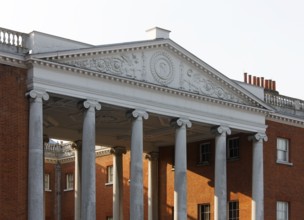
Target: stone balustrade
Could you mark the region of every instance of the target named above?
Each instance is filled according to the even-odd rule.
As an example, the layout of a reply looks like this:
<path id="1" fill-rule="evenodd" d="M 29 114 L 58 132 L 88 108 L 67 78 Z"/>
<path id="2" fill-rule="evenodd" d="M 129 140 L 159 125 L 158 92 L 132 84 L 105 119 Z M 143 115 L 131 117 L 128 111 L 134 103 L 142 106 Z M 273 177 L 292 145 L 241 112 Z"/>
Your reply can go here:
<path id="1" fill-rule="evenodd" d="M 277 94 L 270 92 L 265 92 L 264 98 L 265 96 L 265 102 L 275 108 L 278 112 L 296 116 L 304 117 L 304 101 L 302 100 L 289 97 Z"/>
<path id="2" fill-rule="evenodd" d="M 17 47 L 26 48 L 26 43 L 28 36 L 28 34 L 23 33 L 7 29 L 4 28 L 0 28 L 0 44 L 4 44 Z"/>

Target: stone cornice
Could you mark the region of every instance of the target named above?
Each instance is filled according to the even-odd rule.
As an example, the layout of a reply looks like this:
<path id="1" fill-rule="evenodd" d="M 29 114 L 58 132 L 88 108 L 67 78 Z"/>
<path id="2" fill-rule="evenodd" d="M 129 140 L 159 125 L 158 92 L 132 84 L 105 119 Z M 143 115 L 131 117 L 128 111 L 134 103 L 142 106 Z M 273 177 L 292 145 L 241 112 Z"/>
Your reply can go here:
<path id="1" fill-rule="evenodd" d="M 57 164 L 57 162 L 60 162 L 61 164 L 68 163 L 75 161 L 75 156 L 72 156 L 68 157 L 61 158 L 51 157 L 45 157 L 45 162 L 48 163 L 53 164 Z M 112 154 L 111 151 L 110 147 L 109 149 L 105 149 L 96 151 L 96 158 L 99 157 L 110 155 Z"/>
<path id="2" fill-rule="evenodd" d="M 71 66 L 64 64 L 57 63 L 45 60 L 38 59 L 33 59 L 27 61 L 30 63 L 33 65 L 43 66 L 44 67 L 58 69 L 62 71 L 66 71 L 87 76 L 95 77 L 113 81 L 122 83 L 154 90 L 171 94 L 182 96 L 186 98 L 189 98 L 201 101 L 204 101 L 216 104 L 224 105 L 230 107 L 244 110 L 258 113 L 266 115 L 269 114 L 270 110 L 265 108 L 246 105 L 244 104 L 236 103 L 224 100 L 206 96 L 199 94 L 177 89 L 154 84 L 143 81 L 138 81 L 134 79 L 100 72 L 90 70 L 86 70 L 81 68 Z M 243 98 L 249 98 L 247 95 Z"/>
<path id="3" fill-rule="evenodd" d="M 11 53 L 0 52 L 0 63 L 3 64 L 9 65 L 22 68 L 27 68 L 27 67 L 24 56 L 20 55 L 11 54 Z"/>
<path id="4" fill-rule="evenodd" d="M 267 115 L 266 119 L 272 121 L 283 123 L 295 126 L 304 128 L 304 119 L 294 118 L 296 117 L 291 117 L 289 116 L 276 113 L 272 113 Z"/>

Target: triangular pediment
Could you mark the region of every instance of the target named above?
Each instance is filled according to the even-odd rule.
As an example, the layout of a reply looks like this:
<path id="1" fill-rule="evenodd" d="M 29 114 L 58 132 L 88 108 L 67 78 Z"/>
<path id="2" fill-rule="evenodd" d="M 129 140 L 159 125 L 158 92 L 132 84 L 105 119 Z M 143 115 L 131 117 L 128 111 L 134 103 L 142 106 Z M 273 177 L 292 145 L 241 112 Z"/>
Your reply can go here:
<path id="1" fill-rule="evenodd" d="M 39 58 L 53 63 L 96 73 L 107 74 L 146 83 L 181 91 L 188 93 L 204 96 L 225 101 L 269 110 L 269 108 L 264 102 L 236 83 L 187 51 L 174 42 L 168 39 L 158 40 L 94 47 L 87 49 L 82 49 L 51 54 L 41 54 Z"/>

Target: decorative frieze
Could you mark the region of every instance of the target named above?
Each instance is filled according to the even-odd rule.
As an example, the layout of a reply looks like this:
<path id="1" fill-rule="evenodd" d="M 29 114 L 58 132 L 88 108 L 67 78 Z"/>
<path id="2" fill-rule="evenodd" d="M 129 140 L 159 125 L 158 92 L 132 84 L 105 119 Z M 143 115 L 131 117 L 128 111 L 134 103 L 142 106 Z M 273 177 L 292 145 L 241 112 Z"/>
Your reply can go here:
<path id="1" fill-rule="evenodd" d="M 200 94 L 201 95 L 217 98 L 224 100 L 230 101 L 243 104 L 244 103 L 242 99 L 240 99 L 230 91 L 223 86 L 218 83 L 214 80 L 211 80 L 209 76 L 191 67 L 187 66 L 182 63 L 180 65 L 180 69 L 179 78 L 180 76 L 179 84 L 180 88 L 187 91 Z"/>
<path id="2" fill-rule="evenodd" d="M 88 58 L 80 60 L 58 60 L 59 62 L 84 69 L 96 71 L 98 72 L 111 74 L 119 76 L 123 76 L 129 78 L 136 78 L 140 80 L 144 80 L 145 74 L 142 70 L 143 65 L 144 54 L 134 53 L 128 54 L 120 54 L 115 56 L 103 57 Z"/>
<path id="3" fill-rule="evenodd" d="M 170 56 L 165 52 L 161 51 L 156 53 L 151 57 L 150 66 L 151 72 L 153 77 L 159 84 L 163 85 L 167 85 L 173 81 L 174 77 L 174 66 Z"/>
<path id="4" fill-rule="evenodd" d="M 195 94 L 227 101 L 240 104 L 249 104 L 243 97 L 239 97 L 238 93 L 226 83 L 204 68 L 199 68 L 198 64 L 186 59 L 176 59 L 176 54 L 172 54 L 166 49 L 153 49 L 145 50 L 141 50 L 125 52 L 125 51 L 107 54 L 91 55 L 91 57 L 80 58 L 71 57 L 58 59 L 56 62 L 90 71 L 94 71 L 93 76 L 99 73 L 102 74 L 110 74 L 106 78 L 111 79 L 111 76 L 116 77 L 121 77 L 126 80 L 129 79 L 137 81 L 138 84 L 145 82 L 170 88 L 188 92 Z M 69 66 L 64 68 L 69 71 Z"/>

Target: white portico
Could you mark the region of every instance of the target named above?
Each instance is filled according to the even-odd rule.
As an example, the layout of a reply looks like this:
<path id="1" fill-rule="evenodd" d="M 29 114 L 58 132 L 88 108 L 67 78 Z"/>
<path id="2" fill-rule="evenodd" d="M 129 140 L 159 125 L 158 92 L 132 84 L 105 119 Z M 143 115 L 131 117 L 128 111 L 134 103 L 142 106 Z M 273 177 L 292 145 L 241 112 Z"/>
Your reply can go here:
<path id="1" fill-rule="evenodd" d="M 82 139 L 81 207 L 82 219 L 90 220 L 95 218 L 96 207 L 95 194 L 95 158 L 93 154 L 95 144 L 104 144 L 112 146 L 127 146 L 131 152 L 130 207 L 130 220 L 143 220 L 143 176 L 142 157 L 143 153 L 157 152 L 158 146 L 175 145 L 175 168 L 174 219 L 185 220 L 187 215 L 187 143 L 205 137 L 214 137 L 216 141 L 215 200 L 215 219 L 222 220 L 226 219 L 227 188 L 226 183 L 226 134 L 241 131 L 253 135 L 253 169 L 252 184 L 253 192 L 252 219 L 263 219 L 263 167 L 259 166 L 263 158 L 263 141 L 265 137 L 265 116 L 271 109 L 258 98 L 239 85 L 205 63 L 168 38 L 170 32 L 157 28 L 150 30 L 155 39 L 137 42 L 102 46 L 93 46 L 72 42 L 64 44 L 64 39 L 60 40 L 40 33 L 36 35 L 37 43 L 27 61 L 31 68 L 29 72 L 28 87 L 31 99 L 38 99 L 33 94 L 48 94 L 40 97 L 50 97 L 49 101 L 45 98 L 44 105 L 31 102 L 30 106 L 36 114 L 30 116 L 30 130 L 40 131 L 34 135 L 30 135 L 30 155 L 30 167 L 44 162 L 38 143 L 42 142 L 42 134 L 46 133 L 50 136 L 63 139 L 76 140 Z M 43 219 L 43 203 L 36 201 L 43 201 L 43 189 L 34 192 L 32 182 L 41 178 L 43 169 L 35 169 L 30 173 L 29 192 L 30 204 L 29 213 L 30 219 Z M 60 45 L 68 45 L 63 51 L 57 51 Z M 152 204 L 158 204 L 152 201 L 150 211 L 157 210 Z M 57 50 L 53 51 L 46 44 L 50 43 Z M 155 215 L 149 214 L 150 219 L 158 219 Z M 117 201 L 115 210 L 121 210 Z M 119 183 L 114 188 L 119 192 Z M 35 158 L 37 164 L 31 166 Z M 122 219 L 120 214 L 114 219 Z M 174 137 L 175 141 L 167 137 Z"/>

